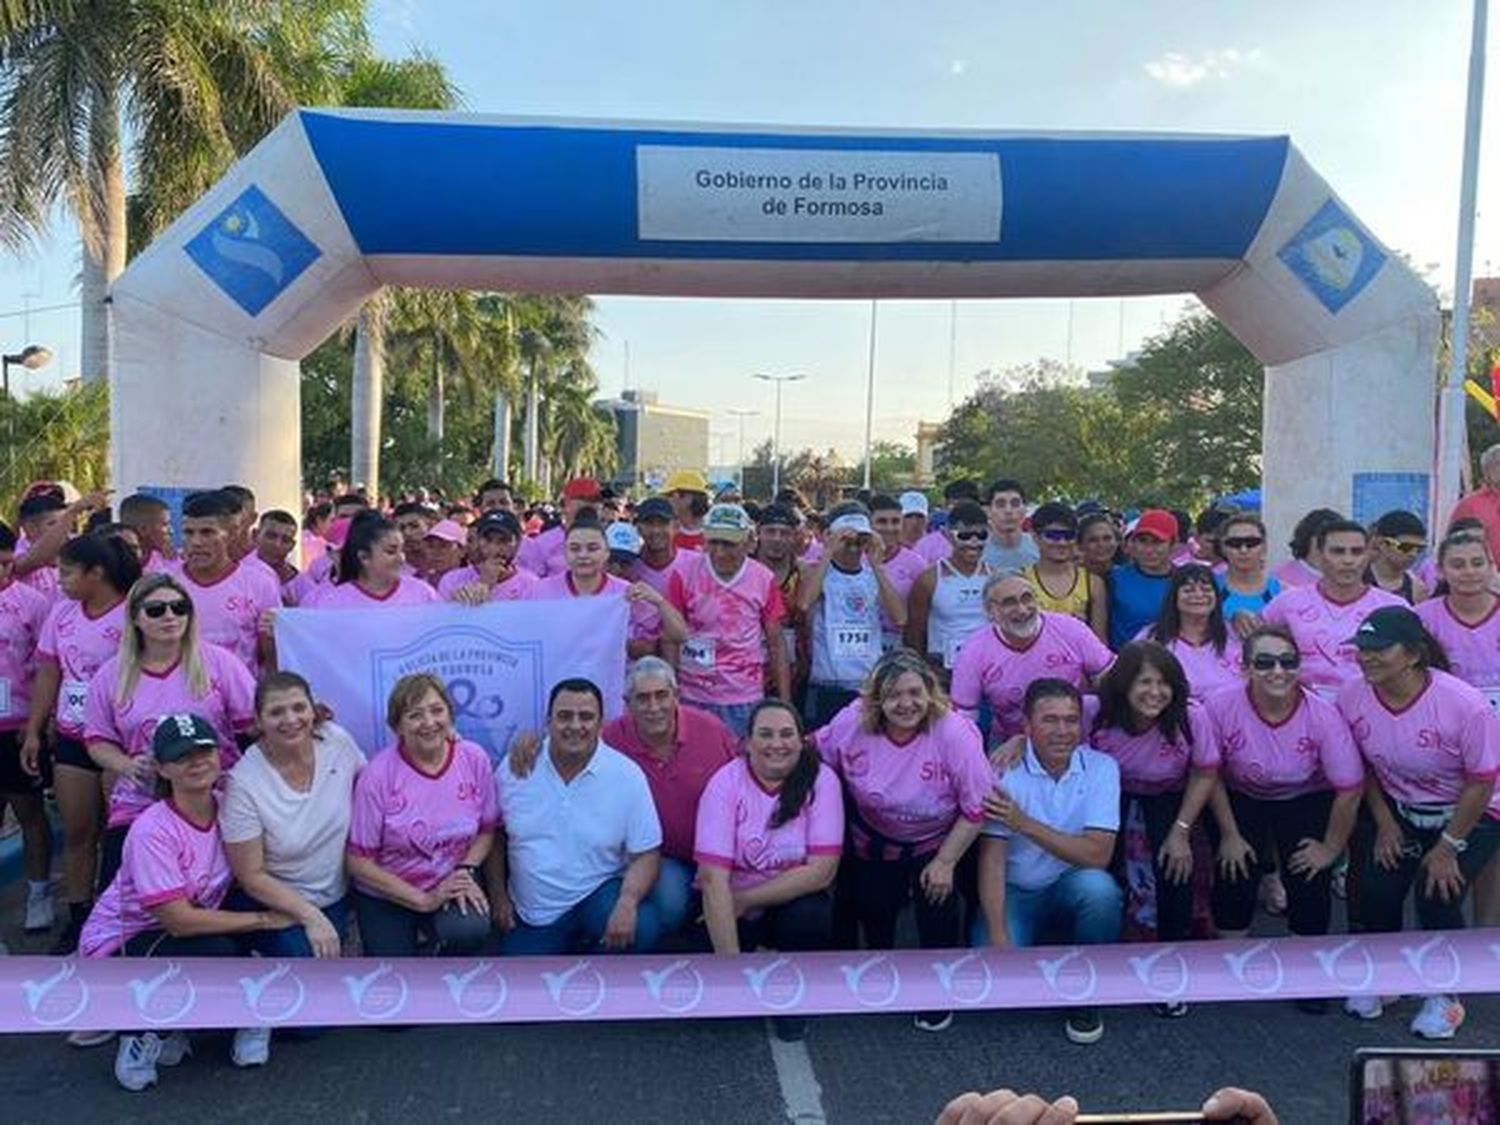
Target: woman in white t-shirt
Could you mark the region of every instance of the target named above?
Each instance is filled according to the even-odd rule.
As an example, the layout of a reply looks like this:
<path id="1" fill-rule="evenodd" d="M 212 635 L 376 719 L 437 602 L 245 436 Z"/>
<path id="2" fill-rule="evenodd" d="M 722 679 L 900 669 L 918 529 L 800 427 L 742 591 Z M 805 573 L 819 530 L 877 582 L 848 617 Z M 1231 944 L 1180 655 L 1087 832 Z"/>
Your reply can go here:
<path id="1" fill-rule="evenodd" d="M 345 846 L 352 814 L 354 782 L 365 759 L 348 733 L 332 723 L 320 722 L 308 682 L 296 673 L 280 672 L 267 676 L 257 688 L 255 708 L 260 737 L 233 769 L 219 817 L 220 829 L 238 888 L 239 908 L 276 910 L 295 919 L 296 926 L 257 934 L 252 941 L 256 951 L 267 957 L 338 957 L 349 911 L 345 865 Z"/>

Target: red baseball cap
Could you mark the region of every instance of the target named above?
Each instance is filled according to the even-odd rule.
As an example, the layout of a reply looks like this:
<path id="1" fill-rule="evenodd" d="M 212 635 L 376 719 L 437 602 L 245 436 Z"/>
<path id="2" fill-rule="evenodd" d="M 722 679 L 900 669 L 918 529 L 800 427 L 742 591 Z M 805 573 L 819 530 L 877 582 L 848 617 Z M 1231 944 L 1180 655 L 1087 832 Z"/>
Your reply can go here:
<path id="1" fill-rule="evenodd" d="M 1166 543 L 1176 543 L 1179 530 L 1176 518 L 1168 511 L 1160 509 L 1148 509 L 1142 512 L 1129 531 L 1129 538 L 1144 534 L 1152 536 Z"/>
<path id="2" fill-rule="evenodd" d="M 601 493 L 600 483 L 592 478 L 576 478 L 569 481 L 565 487 L 563 493 L 563 500 L 599 501 Z"/>

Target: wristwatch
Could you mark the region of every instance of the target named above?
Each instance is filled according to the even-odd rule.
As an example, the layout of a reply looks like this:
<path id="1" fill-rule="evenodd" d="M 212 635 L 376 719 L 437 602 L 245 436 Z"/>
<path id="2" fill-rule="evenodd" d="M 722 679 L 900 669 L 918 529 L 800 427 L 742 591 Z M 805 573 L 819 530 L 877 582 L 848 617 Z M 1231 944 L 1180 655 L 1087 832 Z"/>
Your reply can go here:
<path id="1" fill-rule="evenodd" d="M 1442 841 L 1448 844 L 1456 854 L 1461 854 L 1467 850 L 1469 844 L 1466 839 L 1457 838 L 1453 836 L 1445 830 L 1441 834 Z"/>

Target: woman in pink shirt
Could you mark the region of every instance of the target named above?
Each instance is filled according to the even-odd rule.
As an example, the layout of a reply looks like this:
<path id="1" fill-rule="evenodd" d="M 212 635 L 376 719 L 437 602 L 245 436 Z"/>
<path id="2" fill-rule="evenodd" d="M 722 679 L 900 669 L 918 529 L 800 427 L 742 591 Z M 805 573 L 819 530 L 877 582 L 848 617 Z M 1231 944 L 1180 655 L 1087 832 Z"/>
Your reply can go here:
<path id="1" fill-rule="evenodd" d="M 239 758 L 237 736 L 249 730 L 254 721 L 254 681 L 242 661 L 227 649 L 199 641 L 195 607 L 184 586 L 173 576 L 163 573 L 144 576 L 132 589 L 125 605 L 130 627 L 123 632 L 118 654 L 101 665 L 90 683 L 84 714 L 84 734 L 90 758 L 115 779 L 109 797 L 107 825 L 101 840 L 99 887 L 104 887 L 117 871 L 126 830 L 155 800 L 155 764 L 150 754 L 150 740 L 160 715 L 189 711 L 207 718 L 218 734 L 222 766 L 228 770 Z"/>
<path id="2" fill-rule="evenodd" d="M 1125 645 L 1099 685 L 1099 709 L 1088 744 L 1114 757 L 1119 767 L 1122 803 L 1127 809 L 1131 799 L 1139 803 L 1150 845 L 1155 878 L 1157 933 L 1162 942 L 1186 940 L 1191 932 L 1193 855 L 1189 836 L 1216 784 L 1220 756 L 1211 723 L 1199 705 L 1192 703 L 1183 666 L 1171 652 L 1154 641 L 1134 641 Z M 1175 1016 L 1186 1012 L 1185 1004 L 1161 1005 L 1161 1014 Z"/>
<path id="3" fill-rule="evenodd" d="M 851 847 L 839 882 L 869 949 L 894 949 L 897 919 L 908 902 L 912 903 L 921 949 L 943 949 L 961 946 L 962 901 L 955 889 L 955 869 L 977 839 L 984 817 L 983 802 L 996 780 L 984 754 L 982 736 L 970 720 L 952 710 L 931 666 L 910 649 L 897 649 L 880 658 L 858 698 L 812 737 L 815 747 L 844 783 Z M 940 1031 L 951 1023 L 951 1012 L 923 1012 L 916 1017 L 918 1029 Z"/>
<path id="4" fill-rule="evenodd" d="M 1500 799 L 1494 788 L 1500 765 L 1500 722 L 1482 694 L 1447 671 L 1447 655 L 1411 608 L 1390 605 L 1370 613 L 1350 640 L 1357 650 L 1362 677 L 1341 689 L 1337 703 L 1369 768 L 1364 795 L 1375 829 L 1355 840 L 1353 861 L 1363 867 L 1357 914 L 1366 932 L 1383 933 L 1402 930 L 1407 897 L 1414 891 L 1417 921 L 1423 930 L 1464 929 L 1464 892 L 1500 846 Z M 1464 1019 L 1464 1007 L 1454 995 L 1429 995 L 1411 1025 L 1414 1033 L 1429 1038 L 1450 1038 Z M 1346 1001 L 1347 1011 L 1372 1020 L 1382 1013 L 1380 996 L 1355 996 Z"/>
<path id="5" fill-rule="evenodd" d="M 1211 694 L 1204 705 L 1218 735 L 1223 789 L 1214 795 L 1216 820 L 1225 827 L 1216 833 L 1219 866 L 1212 894 L 1214 923 L 1225 938 L 1247 935 L 1257 899 L 1256 847 L 1272 841 L 1286 864 L 1289 926 L 1294 935 L 1318 936 L 1328 933 L 1331 907 L 1331 872 L 1352 831 L 1363 789 L 1364 770 L 1348 727 L 1336 707 L 1299 684 L 1300 655 L 1291 634 L 1278 626 L 1260 626 L 1243 641 L 1244 683 Z M 1299 1002 L 1307 1010 L 1321 1010 L 1323 1001 Z"/>
<path id="6" fill-rule="evenodd" d="M 364 952 L 372 956 L 414 956 L 424 940 L 426 953 L 464 954 L 478 951 L 490 937 L 489 903 L 481 886 L 479 870 L 490 851 L 499 821 L 498 797 L 488 755 L 481 747 L 456 736 L 453 704 L 441 680 L 428 674 L 411 674 L 397 681 L 388 702 L 387 719 L 397 742 L 374 757 L 358 776 L 347 848 L 347 869 L 355 884 L 355 905 Z"/>
<path id="7" fill-rule="evenodd" d="M 120 869 L 94 906 L 80 935 L 79 953 L 92 959 L 114 956 L 166 959 L 247 955 L 243 940 L 251 934 L 288 927 L 293 919 L 276 911 L 234 911 L 221 909 L 233 878 L 218 829 L 216 789 L 221 777 L 218 731 L 204 716 L 191 713 L 165 714 L 156 725 L 148 749 L 160 797 L 132 826 L 125 841 Z M 127 1090 L 140 1091 L 157 1082 L 157 1066 L 175 1066 L 191 1052 L 185 1032 L 121 1034 L 114 1067 L 116 1079 Z M 269 1058 L 270 1026 L 238 1030 L 233 1041 L 232 1058 L 237 1067 L 262 1066 Z M 166 996 L 180 992 L 171 983 L 181 970 L 171 965 L 161 975 L 143 967 L 141 977 L 165 985 Z"/>
<path id="8" fill-rule="evenodd" d="M 63 828 L 62 890 L 70 916 L 53 952 L 65 956 L 76 949 L 79 932 L 93 903 L 106 796 L 100 768 L 89 755 L 84 740 L 84 714 L 90 682 L 100 666 L 118 653 L 126 621 L 125 597 L 142 574 L 138 558 L 119 537 L 93 534 L 70 539 L 59 554 L 60 589 L 65 596 L 53 605 L 44 624 L 37 647 L 37 669 L 29 718 L 22 749 L 23 759 L 36 768 L 50 721 L 54 725 L 53 784 Z"/>
<path id="9" fill-rule="evenodd" d="M 844 838 L 844 809 L 838 781 L 805 738 L 799 714 L 783 701 L 764 700 L 751 712 L 745 756 L 722 767 L 709 782 L 699 803 L 695 836 L 695 853 L 707 927 L 714 953 L 736 954 L 763 944 L 784 951 L 822 950 L 831 947 L 833 918 L 830 889 L 836 876 Z M 802 1039 L 806 1020 L 783 1018 L 775 1022 L 778 1038 Z"/>
<path id="10" fill-rule="evenodd" d="M 1200 703 L 1210 694 L 1222 688 L 1240 684 L 1240 647 L 1230 643 L 1228 627 L 1221 608 L 1221 595 L 1211 568 L 1196 562 L 1174 569 L 1167 588 L 1158 622 L 1143 633 L 1144 638 L 1157 641 L 1178 657 L 1187 678 L 1191 699 Z"/>
<path id="11" fill-rule="evenodd" d="M 351 523 L 339 557 L 337 578 L 330 584 L 319 587 L 309 600 L 310 607 L 320 609 L 368 609 L 393 606 L 430 604 L 439 600 L 432 588 L 415 575 L 405 574 L 404 539 L 393 523 L 371 509 L 357 514 Z"/>

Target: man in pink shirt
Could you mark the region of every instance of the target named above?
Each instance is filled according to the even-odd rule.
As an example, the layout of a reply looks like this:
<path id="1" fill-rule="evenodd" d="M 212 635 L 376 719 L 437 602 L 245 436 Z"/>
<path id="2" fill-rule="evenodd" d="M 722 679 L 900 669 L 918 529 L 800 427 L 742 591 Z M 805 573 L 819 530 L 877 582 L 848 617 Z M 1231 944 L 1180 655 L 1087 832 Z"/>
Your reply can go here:
<path id="1" fill-rule="evenodd" d="M 1355 649 L 1347 641 L 1368 614 L 1382 606 L 1406 604 L 1398 597 L 1367 584 L 1365 577 L 1368 558 L 1368 534 L 1363 526 L 1347 519 L 1325 524 L 1316 537 L 1322 575 L 1316 584 L 1284 590 L 1267 605 L 1262 617 L 1267 623 L 1284 626 L 1292 633 L 1302 658 L 1302 681 L 1326 697 L 1332 697 L 1343 684 L 1360 676 Z"/>
<path id="2" fill-rule="evenodd" d="M 164 563 L 174 558 L 176 553 L 171 537 L 170 509 L 166 503 L 158 497 L 143 493 L 137 493 L 123 499 L 118 507 L 119 520 L 125 526 L 134 530 L 141 545 L 142 555 L 141 563 L 143 572 L 149 573 L 162 569 Z"/>
<path id="3" fill-rule="evenodd" d="M 477 605 L 490 601 L 523 600 L 539 580 L 534 574 L 518 567 L 516 562 L 523 535 L 520 523 L 512 512 L 500 509 L 485 512 L 473 529 L 477 538 L 478 558 L 476 565 L 461 567 L 444 574 L 438 583 L 437 592 L 442 599 Z"/>
<path id="4" fill-rule="evenodd" d="M 218 490 L 190 495 L 183 504 L 184 553 L 167 570 L 181 581 L 192 599 L 201 639 L 225 647 L 241 659 L 253 675 L 271 654 L 271 640 L 260 631 L 263 614 L 282 605 L 279 581 L 267 565 L 256 560 L 254 567 L 231 557 L 233 525 L 239 511 L 238 501 Z"/>
<path id="5" fill-rule="evenodd" d="M 913 548 L 929 566 L 949 557 L 952 551 L 952 543 L 942 528 L 935 528 L 922 537 Z M 978 484 L 974 480 L 963 479 L 951 482 L 944 489 L 945 508 L 949 510 L 957 503 L 971 501 L 977 504 L 981 503 Z"/>
<path id="6" fill-rule="evenodd" d="M 881 539 L 884 549 L 884 566 L 890 582 L 903 601 L 907 600 L 913 585 L 929 564 L 911 548 L 903 544 L 904 516 L 901 502 L 887 495 L 877 494 L 869 501 L 870 519 L 873 530 Z M 886 651 L 901 647 L 903 628 L 895 624 L 886 612 L 882 611 L 882 644 Z"/>
<path id="7" fill-rule="evenodd" d="M 636 509 L 634 522 L 642 541 L 640 555 L 630 573 L 630 581 L 644 581 L 665 595 L 669 592 L 670 580 L 681 564 L 691 558 L 691 554 L 679 550 L 674 543 L 674 511 L 671 503 L 664 497 L 650 497 L 639 504 Z"/>
<path id="8" fill-rule="evenodd" d="M 316 585 L 290 561 L 290 555 L 297 542 L 297 522 L 291 514 L 278 509 L 273 509 L 261 515 L 255 535 L 256 557 L 273 570 L 280 584 L 283 605 L 299 606 Z"/>
<path id="9" fill-rule="evenodd" d="M 751 709 L 762 697 L 768 664 L 777 697 L 790 702 L 790 675 L 781 625 L 787 613 L 775 578 L 770 569 L 748 557 L 751 519 L 740 505 L 721 504 L 711 507 L 703 522 L 704 552 L 690 552 L 670 581 L 668 598 L 686 620 L 689 637 L 677 650 L 684 699 L 718 716 L 738 737 L 743 737 Z"/>
<path id="10" fill-rule="evenodd" d="M 918 491 L 905 491 L 898 498 L 901 514 L 901 544 L 913 550 L 928 531 L 929 502 L 926 495 Z"/>
<path id="11" fill-rule="evenodd" d="M 565 543 L 567 532 L 582 509 L 595 506 L 600 502 L 601 490 L 597 481 L 590 478 L 577 478 L 568 482 L 564 489 L 562 501 L 562 519 L 559 525 L 523 542 L 519 555 L 519 565 L 544 579 L 566 572 Z"/>
<path id="12" fill-rule="evenodd" d="M 1449 519 L 1449 524 L 1464 518 L 1476 518 L 1483 524 L 1490 551 L 1491 558 L 1500 559 L 1500 443 L 1486 448 L 1480 458 L 1482 485 L 1457 503 Z"/>

